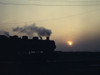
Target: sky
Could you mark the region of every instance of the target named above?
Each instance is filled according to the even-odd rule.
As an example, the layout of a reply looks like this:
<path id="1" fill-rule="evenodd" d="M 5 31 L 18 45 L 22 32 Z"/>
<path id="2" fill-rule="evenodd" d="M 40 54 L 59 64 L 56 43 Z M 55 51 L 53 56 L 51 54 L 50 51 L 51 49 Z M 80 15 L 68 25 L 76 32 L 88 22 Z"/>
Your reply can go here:
<path id="1" fill-rule="evenodd" d="M 39 27 L 44 27 L 51 30 L 52 32 L 50 39 L 53 40 L 55 40 L 57 46 L 56 50 L 59 51 L 97 51 L 95 52 L 100 51 L 100 44 L 99 46 L 100 40 L 100 1 L 98 0 L 0 0 L 0 31 L 6 31 L 10 33 L 10 35 L 17 35 L 21 36 L 25 34 L 23 34 L 16 32 L 13 31 L 14 28 L 19 27 L 29 26 L 33 24 L 34 24 Z M 71 41 L 73 42 L 72 46 L 69 46 L 67 42 L 67 41 Z"/>

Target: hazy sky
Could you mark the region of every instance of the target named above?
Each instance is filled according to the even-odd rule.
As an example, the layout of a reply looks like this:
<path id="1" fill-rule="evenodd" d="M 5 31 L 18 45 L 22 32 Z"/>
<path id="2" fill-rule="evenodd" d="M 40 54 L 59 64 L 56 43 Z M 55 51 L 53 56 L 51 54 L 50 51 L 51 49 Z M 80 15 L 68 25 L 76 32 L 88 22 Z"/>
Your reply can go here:
<path id="1" fill-rule="evenodd" d="M 52 31 L 51 39 L 56 41 L 57 47 L 56 51 L 57 50 L 66 51 L 100 51 L 99 45 L 100 41 L 100 1 L 98 0 L 18 0 L 0 0 L 0 31 L 6 31 L 10 32 L 11 35 L 18 34 L 19 36 L 19 34 L 12 31 L 12 29 L 18 26 L 23 27 L 23 26 L 27 26 L 35 23 L 38 26 L 42 26 L 46 28 L 51 29 Z M 68 46 L 66 42 L 70 40 L 73 41 L 73 45 L 72 46 Z"/>

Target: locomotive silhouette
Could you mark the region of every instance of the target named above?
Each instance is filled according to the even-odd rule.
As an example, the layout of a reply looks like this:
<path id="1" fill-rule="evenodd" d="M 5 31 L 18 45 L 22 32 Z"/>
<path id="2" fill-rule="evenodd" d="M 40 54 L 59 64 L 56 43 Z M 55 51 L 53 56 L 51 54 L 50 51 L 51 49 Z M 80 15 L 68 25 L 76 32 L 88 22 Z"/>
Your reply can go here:
<path id="1" fill-rule="evenodd" d="M 21 54 L 26 53 L 50 53 L 54 52 L 54 51 L 56 47 L 55 42 L 53 40 L 49 40 L 49 36 L 48 38 L 47 36 L 45 40 L 42 40 L 42 36 L 40 39 L 37 37 L 33 37 L 32 39 L 28 39 L 28 36 L 24 36 L 21 38 L 19 38 L 19 37 L 15 35 L 16 36 L 10 36 L 8 37 L 4 35 L 0 35 L 0 55 L 4 55 L 4 54 L 8 55 L 12 55 L 13 54 L 14 55 L 19 54 L 23 53 Z"/>

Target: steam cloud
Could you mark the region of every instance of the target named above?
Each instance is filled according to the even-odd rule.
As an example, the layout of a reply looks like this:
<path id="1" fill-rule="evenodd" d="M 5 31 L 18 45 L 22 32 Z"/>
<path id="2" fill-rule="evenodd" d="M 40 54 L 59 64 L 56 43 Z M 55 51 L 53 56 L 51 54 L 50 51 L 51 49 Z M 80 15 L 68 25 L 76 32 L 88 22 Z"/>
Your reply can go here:
<path id="1" fill-rule="evenodd" d="M 5 31 L 0 31 L 0 35 L 4 35 L 9 37 L 9 35 L 10 37 L 9 32 Z"/>
<path id="2" fill-rule="evenodd" d="M 39 27 L 34 24 L 33 24 L 29 26 L 19 27 L 17 27 L 12 30 L 15 32 L 26 33 L 29 37 L 33 37 L 35 35 L 33 34 L 37 34 L 40 38 L 41 37 L 45 36 L 46 37 L 50 36 L 52 32 L 50 32 L 52 31 L 43 27 Z"/>

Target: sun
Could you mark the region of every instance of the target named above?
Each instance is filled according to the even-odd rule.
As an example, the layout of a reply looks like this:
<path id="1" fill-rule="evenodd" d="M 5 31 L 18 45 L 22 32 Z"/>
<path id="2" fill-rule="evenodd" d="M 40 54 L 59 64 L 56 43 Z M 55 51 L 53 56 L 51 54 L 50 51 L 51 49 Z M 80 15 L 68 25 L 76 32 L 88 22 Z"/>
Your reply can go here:
<path id="1" fill-rule="evenodd" d="M 71 46 L 73 45 L 73 42 L 71 41 L 67 41 L 68 45 Z"/>

